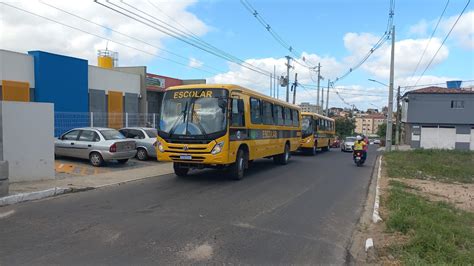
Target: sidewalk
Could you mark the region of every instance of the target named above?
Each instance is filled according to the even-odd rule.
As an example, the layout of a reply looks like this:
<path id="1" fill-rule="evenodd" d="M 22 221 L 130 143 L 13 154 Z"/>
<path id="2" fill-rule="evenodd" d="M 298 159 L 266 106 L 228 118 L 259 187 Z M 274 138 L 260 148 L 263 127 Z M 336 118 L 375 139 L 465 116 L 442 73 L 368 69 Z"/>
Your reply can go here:
<path id="1" fill-rule="evenodd" d="M 172 163 L 160 163 L 155 165 L 132 169 L 85 176 L 70 177 L 58 179 L 28 182 L 23 182 L 11 183 L 9 188 L 10 192 L 8 196 L 0 198 L 0 206 L 3 206 L 26 201 L 39 199 L 67 193 L 82 191 L 120 184 L 152 177 L 173 173 Z"/>

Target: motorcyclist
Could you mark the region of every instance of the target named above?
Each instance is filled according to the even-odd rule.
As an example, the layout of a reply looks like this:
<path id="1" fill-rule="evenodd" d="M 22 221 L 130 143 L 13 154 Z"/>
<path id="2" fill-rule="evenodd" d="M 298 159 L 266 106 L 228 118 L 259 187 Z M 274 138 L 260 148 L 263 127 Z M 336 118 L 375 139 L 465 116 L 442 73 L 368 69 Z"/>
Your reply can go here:
<path id="1" fill-rule="evenodd" d="M 362 137 L 363 136 L 358 135 L 356 138 L 356 143 L 355 141 L 353 149 L 354 151 L 354 155 L 356 151 L 362 152 L 363 156 L 362 160 L 363 159 L 365 161 L 367 157 L 367 144 Z"/>

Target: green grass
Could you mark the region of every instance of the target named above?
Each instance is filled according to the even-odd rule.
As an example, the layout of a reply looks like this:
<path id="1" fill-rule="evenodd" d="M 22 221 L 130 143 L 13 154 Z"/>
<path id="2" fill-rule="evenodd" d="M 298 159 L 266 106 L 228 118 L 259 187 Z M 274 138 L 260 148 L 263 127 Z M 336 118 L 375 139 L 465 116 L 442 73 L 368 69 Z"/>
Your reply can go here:
<path id="1" fill-rule="evenodd" d="M 414 150 L 410 151 L 395 151 L 384 154 L 387 165 L 387 172 L 389 177 L 400 178 L 406 178 L 429 179 L 446 182 L 474 183 L 474 152 L 439 150 Z"/>
<path id="2" fill-rule="evenodd" d="M 389 232 L 398 232 L 409 236 L 409 242 L 390 247 L 391 252 L 405 264 L 445 264 L 470 265 L 474 264 L 474 214 L 457 209 L 447 203 L 439 202 L 431 202 L 424 198 L 406 191 L 407 187 L 402 183 L 394 181 L 390 181 L 390 193 L 384 205 L 388 208 L 390 214 L 386 222 L 387 228 Z"/>

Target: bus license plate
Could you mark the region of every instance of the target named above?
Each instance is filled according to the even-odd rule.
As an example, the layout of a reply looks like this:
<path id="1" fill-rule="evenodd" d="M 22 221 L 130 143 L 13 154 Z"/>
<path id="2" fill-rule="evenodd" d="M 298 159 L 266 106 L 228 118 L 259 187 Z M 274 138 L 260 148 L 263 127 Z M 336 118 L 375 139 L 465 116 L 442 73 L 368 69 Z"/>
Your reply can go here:
<path id="1" fill-rule="evenodd" d="M 190 155 L 180 155 L 180 159 L 185 160 L 191 160 L 192 158 L 192 156 Z"/>

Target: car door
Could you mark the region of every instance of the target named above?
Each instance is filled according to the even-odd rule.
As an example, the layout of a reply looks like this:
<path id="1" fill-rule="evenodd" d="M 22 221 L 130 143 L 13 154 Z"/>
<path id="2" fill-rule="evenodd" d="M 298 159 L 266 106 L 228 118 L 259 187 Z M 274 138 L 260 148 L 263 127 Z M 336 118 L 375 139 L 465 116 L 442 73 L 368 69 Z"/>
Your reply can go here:
<path id="1" fill-rule="evenodd" d="M 95 143 L 96 142 L 100 140 L 98 135 L 95 131 L 91 130 L 81 130 L 81 131 L 75 145 L 76 151 L 76 155 L 73 157 L 77 157 L 87 159 L 89 158 L 89 155 L 92 150 Z"/>
<path id="2" fill-rule="evenodd" d="M 72 130 L 59 137 L 61 138 L 57 141 L 55 149 L 55 153 L 58 155 L 65 156 L 73 156 L 74 152 L 73 153 L 75 142 L 76 142 L 80 132 L 80 130 Z"/>

